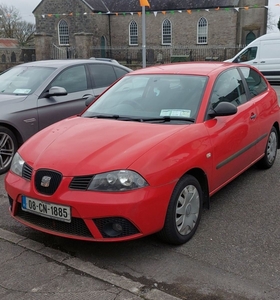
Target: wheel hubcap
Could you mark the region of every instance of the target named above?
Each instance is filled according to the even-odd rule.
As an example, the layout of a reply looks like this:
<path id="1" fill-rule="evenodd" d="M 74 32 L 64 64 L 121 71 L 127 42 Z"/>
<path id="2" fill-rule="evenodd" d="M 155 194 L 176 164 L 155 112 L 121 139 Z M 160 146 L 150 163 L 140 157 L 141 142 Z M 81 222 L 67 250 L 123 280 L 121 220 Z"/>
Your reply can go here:
<path id="1" fill-rule="evenodd" d="M 195 226 L 196 222 L 198 218 L 200 206 L 200 201 L 199 194 L 195 186 L 191 185 L 189 185 L 184 188 L 178 198 L 176 209 L 176 224 L 178 232 L 183 235 L 186 235 L 192 231 Z"/>
<path id="2" fill-rule="evenodd" d="M 10 136 L 4 133 L 0 133 L 0 169 L 4 169 L 5 168 L 10 164 L 14 154 L 14 146 L 13 141 Z"/>
<path id="3" fill-rule="evenodd" d="M 277 140 L 275 132 L 271 132 L 270 136 L 269 137 L 267 148 L 267 158 L 270 164 L 271 163 L 274 161 L 276 155 L 277 149 Z"/>

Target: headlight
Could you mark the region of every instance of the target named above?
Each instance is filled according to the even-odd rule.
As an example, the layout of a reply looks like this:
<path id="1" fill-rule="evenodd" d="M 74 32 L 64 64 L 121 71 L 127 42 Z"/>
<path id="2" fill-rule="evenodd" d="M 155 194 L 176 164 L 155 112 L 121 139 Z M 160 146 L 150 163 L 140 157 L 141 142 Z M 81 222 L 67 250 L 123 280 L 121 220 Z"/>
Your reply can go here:
<path id="1" fill-rule="evenodd" d="M 144 178 L 137 173 L 133 171 L 127 170 L 120 170 L 116 171 L 108 172 L 100 174 L 94 176 L 87 190 L 106 191 L 121 191 L 132 190 L 144 187 L 148 185 Z"/>
<path id="2" fill-rule="evenodd" d="M 14 173 L 22 177 L 22 172 L 23 166 L 25 162 L 17 152 L 14 156 L 12 161 L 10 170 Z"/>

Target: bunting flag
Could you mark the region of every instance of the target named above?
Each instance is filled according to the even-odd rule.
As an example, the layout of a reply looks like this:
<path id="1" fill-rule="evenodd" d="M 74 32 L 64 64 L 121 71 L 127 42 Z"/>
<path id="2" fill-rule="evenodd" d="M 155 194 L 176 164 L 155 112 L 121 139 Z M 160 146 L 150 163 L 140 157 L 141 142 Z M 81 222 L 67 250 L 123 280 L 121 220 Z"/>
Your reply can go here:
<path id="1" fill-rule="evenodd" d="M 139 16 L 143 15 L 141 11 L 137 12 L 105 12 L 107 13 L 99 12 L 93 12 L 89 13 L 83 12 L 74 12 L 58 14 L 59 13 L 45 14 L 40 15 L 42 18 L 51 17 L 55 17 L 57 18 L 61 16 L 74 16 L 79 17 L 77 16 L 98 15 L 113 15 L 117 16 L 122 15 L 124 16 L 128 14 L 132 15 L 137 14 Z M 232 10 L 236 11 L 237 13 L 242 9 L 246 11 L 253 9 L 260 8 L 264 8 L 268 9 L 268 6 L 264 6 L 255 4 L 251 6 L 237 7 L 225 7 L 223 8 L 219 7 L 211 8 L 213 9 L 207 8 L 203 9 L 207 12 L 213 12 L 224 11 L 228 12 Z M 147 15 L 152 14 L 153 14 L 156 18 L 157 14 L 162 13 L 164 15 L 169 14 L 173 14 L 176 12 L 181 13 L 186 12 L 187 14 L 191 14 L 194 12 L 198 12 L 202 10 L 198 9 L 187 9 L 185 10 L 180 10 L 176 11 L 172 10 L 164 11 L 146 11 L 143 13 Z M 147 0 L 139 0 L 142 7 L 148 6 L 150 7 L 149 1 Z M 274 5 L 276 6 L 280 6 L 280 2 Z M 0 15 L 0 18 L 4 16 Z M 36 15 L 36 17 L 39 17 L 39 15 Z"/>
<path id="2" fill-rule="evenodd" d="M 146 6 L 150 7 L 150 5 L 148 1 L 149 0 L 140 0 L 140 5 L 141 7 Z"/>

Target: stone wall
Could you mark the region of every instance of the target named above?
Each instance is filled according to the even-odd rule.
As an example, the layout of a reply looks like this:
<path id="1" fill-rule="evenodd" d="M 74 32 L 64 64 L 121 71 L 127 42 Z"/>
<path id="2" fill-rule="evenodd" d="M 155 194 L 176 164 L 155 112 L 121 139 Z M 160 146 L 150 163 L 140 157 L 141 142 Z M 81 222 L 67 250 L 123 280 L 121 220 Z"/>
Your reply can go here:
<path id="1" fill-rule="evenodd" d="M 0 50 L 0 72 L 2 72 L 16 65 L 36 60 L 35 52 L 35 48 L 13 48 L 11 49 L 7 48 L 3 48 L 1 49 Z"/>
<path id="2" fill-rule="evenodd" d="M 146 45 L 148 46 L 157 47 L 162 45 L 162 23 L 166 18 L 172 23 L 172 45 L 177 46 L 192 46 L 197 44 L 197 24 L 200 18 L 203 17 L 208 21 L 208 46 L 215 45 L 236 45 L 236 26 L 238 13 L 233 10 L 227 12 L 223 11 L 217 11 L 209 13 L 205 11 L 195 11 L 190 14 L 185 12 L 181 13 L 167 14 L 158 13 L 156 17 L 152 14 L 146 15 Z M 115 29 L 112 32 L 112 44 L 114 47 L 125 46 L 129 45 L 129 25 L 132 19 L 138 24 L 138 44 L 142 45 L 142 19 L 137 15 L 127 15 L 127 17 L 112 16 L 111 27 Z M 226 24 L 226 31 L 225 26 L 221 26 L 221 24 Z"/>
<path id="3" fill-rule="evenodd" d="M 35 38 L 37 59 L 48 59 L 52 57 L 51 52 L 52 45 L 60 46 L 58 39 L 58 24 L 62 19 L 66 21 L 69 27 L 69 44 L 61 47 L 74 49 L 75 57 L 84 58 L 88 58 L 90 54 L 89 48 L 102 48 L 102 44 L 101 40 L 106 41 L 106 45 L 111 48 L 126 47 L 134 48 L 129 45 L 129 25 L 131 20 L 135 20 L 138 25 L 138 47 L 142 45 L 142 18 L 137 13 L 131 14 L 130 13 L 115 15 L 110 15 L 93 13 L 82 1 L 68 0 L 57 0 L 55 1 L 42 1 L 36 9 L 36 26 L 37 34 Z M 172 46 L 184 47 L 188 48 L 197 45 L 197 26 L 198 20 L 202 17 L 206 18 L 208 25 L 208 35 L 207 46 L 217 46 L 221 47 L 228 46 L 244 45 L 246 41 L 246 35 L 252 31 L 257 37 L 266 33 L 267 9 L 263 6 L 267 5 L 268 0 L 259 0 L 256 8 L 244 9 L 245 6 L 253 6 L 257 3 L 253 0 L 239 0 L 240 9 L 231 8 L 227 10 L 221 8 L 216 10 L 212 9 L 210 11 L 202 10 L 192 10 L 191 13 L 174 11 L 173 14 L 169 12 L 165 14 L 161 12 L 146 14 L 146 47 L 162 47 L 162 23 L 165 18 L 170 19 L 172 26 Z"/>

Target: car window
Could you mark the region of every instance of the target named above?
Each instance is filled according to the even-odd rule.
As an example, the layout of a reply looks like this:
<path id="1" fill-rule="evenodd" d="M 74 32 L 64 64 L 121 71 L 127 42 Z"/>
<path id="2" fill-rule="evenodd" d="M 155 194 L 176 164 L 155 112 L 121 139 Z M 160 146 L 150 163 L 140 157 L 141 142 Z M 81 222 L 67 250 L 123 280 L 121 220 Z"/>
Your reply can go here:
<path id="1" fill-rule="evenodd" d="M 244 85 L 242 81 L 241 77 L 237 69 L 230 69 L 220 75 L 216 81 L 211 95 L 210 102 L 213 109 L 221 102 L 229 102 L 237 106 L 241 105 L 247 101 Z"/>
<path id="2" fill-rule="evenodd" d="M 258 47 L 251 47 L 245 50 L 238 56 L 234 62 L 244 62 L 249 61 L 255 59 L 257 55 Z"/>
<path id="3" fill-rule="evenodd" d="M 118 67 L 114 67 L 114 68 L 117 78 L 119 78 L 123 76 L 128 73 L 128 71 L 124 69 Z"/>
<path id="4" fill-rule="evenodd" d="M 91 64 L 89 65 L 88 65 L 91 78 L 93 79 L 94 85 L 95 88 L 99 88 L 106 87 L 112 84 L 117 78 L 114 68 L 112 65 L 102 64 Z"/>
<path id="5" fill-rule="evenodd" d="M 199 108 L 207 80 L 207 76 L 181 75 L 165 75 L 152 74 L 148 75 L 141 75 L 125 76 L 114 85 L 93 104 L 83 116 L 91 116 L 93 113 L 102 115 L 106 114 L 132 116 L 147 118 L 171 117 L 196 118 L 197 113 Z"/>
<path id="6" fill-rule="evenodd" d="M 252 97 L 258 95 L 264 91 L 267 90 L 267 85 L 265 81 L 261 75 L 259 73 L 252 69 L 248 67 L 241 67 L 240 69 L 242 72 L 248 85 L 249 90 Z"/>
<path id="7" fill-rule="evenodd" d="M 19 66 L 11 69 L 5 72 L 0 75 L 0 93 L 26 94 L 32 94 L 46 79 L 49 75 L 55 71 L 55 68 L 43 67 Z"/>
<path id="8" fill-rule="evenodd" d="M 71 93 L 86 90 L 88 89 L 87 84 L 87 78 L 85 69 L 84 65 L 78 65 L 80 66 L 76 66 L 70 67 L 64 70 L 52 81 L 51 86 L 57 86 L 65 88 L 68 93 Z"/>

